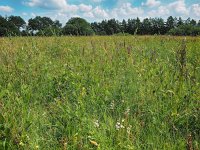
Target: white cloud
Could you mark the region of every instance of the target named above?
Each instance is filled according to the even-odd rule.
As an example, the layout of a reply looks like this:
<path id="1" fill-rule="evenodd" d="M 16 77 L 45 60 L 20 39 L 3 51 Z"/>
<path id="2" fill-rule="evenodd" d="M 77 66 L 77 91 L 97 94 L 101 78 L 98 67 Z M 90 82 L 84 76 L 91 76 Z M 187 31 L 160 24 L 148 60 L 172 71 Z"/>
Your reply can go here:
<path id="1" fill-rule="evenodd" d="M 29 14 L 33 17 L 36 17 L 36 14 L 34 13 Z"/>
<path id="2" fill-rule="evenodd" d="M 129 18 L 138 17 L 142 16 L 144 12 L 142 8 L 136 7 L 134 7 L 130 4 L 132 3 L 125 3 L 120 7 L 114 8 L 111 14 L 116 18 L 125 18 L 123 19 Z"/>
<path id="3" fill-rule="evenodd" d="M 105 0 L 91 0 L 92 2 L 99 3 Z"/>
<path id="4" fill-rule="evenodd" d="M 174 16 L 178 17 L 180 16 L 184 18 L 189 17 L 189 16 L 192 17 L 190 10 L 191 10 L 190 6 L 187 7 L 189 8 L 187 8 L 184 0 L 177 0 L 173 2 L 168 4 L 159 6 L 157 9 L 154 9 L 147 12 L 148 16 L 153 17 L 160 17 L 165 18 L 169 16 Z M 198 6 L 196 5 L 192 7 L 194 8 L 193 9 L 197 11 L 198 14 Z"/>
<path id="5" fill-rule="evenodd" d="M 87 12 L 83 13 L 83 17 L 90 19 L 94 20 L 92 21 L 97 21 L 98 20 L 99 21 L 103 19 L 108 19 L 109 17 L 109 15 L 108 10 L 102 9 L 102 8 L 98 6 L 96 7 L 91 10 Z"/>
<path id="6" fill-rule="evenodd" d="M 107 10 L 102 9 L 98 6 L 92 10 L 93 13 L 95 17 L 100 18 L 108 18 L 109 16 L 107 12 L 105 11 Z"/>
<path id="7" fill-rule="evenodd" d="M 130 4 L 132 3 L 126 3 L 122 4 L 122 5 L 115 8 L 111 10 L 107 10 L 102 8 L 98 6 L 93 9 L 92 10 L 87 12 L 83 14 L 83 18 L 84 17 L 97 20 L 108 19 L 113 18 L 120 19 L 124 18 L 124 19 L 136 17 L 139 17 L 144 14 L 142 13 L 145 11 L 141 10 L 143 9 L 138 7 L 134 7 Z"/>
<path id="8" fill-rule="evenodd" d="M 193 4 L 191 10 L 192 8 L 192 12 L 193 12 L 195 16 L 200 17 L 200 4 Z"/>
<path id="9" fill-rule="evenodd" d="M 12 7 L 8 6 L 0 6 L 0 12 L 4 12 L 9 13 L 13 11 L 14 9 Z"/>
<path id="10" fill-rule="evenodd" d="M 88 12 L 92 10 L 92 6 L 90 5 L 80 4 L 79 7 L 80 10 L 84 12 Z"/>
<path id="11" fill-rule="evenodd" d="M 62 8 L 67 6 L 67 1 L 65 0 L 47 0 L 49 1 L 45 0 L 29 0 L 28 2 L 24 2 L 24 4 L 28 5 L 26 6 L 34 7 L 38 7 L 50 9 L 57 9 Z"/>
<path id="12" fill-rule="evenodd" d="M 94 18 L 94 16 L 93 12 L 86 12 L 88 13 L 84 13 L 83 16 L 83 17 L 88 18 Z"/>
<path id="13" fill-rule="evenodd" d="M 67 5 L 61 9 L 65 12 L 77 12 L 79 8 L 77 5 Z"/>
<path id="14" fill-rule="evenodd" d="M 25 5 L 32 7 L 38 7 L 47 9 L 52 10 L 58 10 L 62 12 L 68 12 L 73 13 L 79 11 L 79 10 L 83 12 L 88 12 L 92 10 L 92 6 L 91 5 L 87 5 L 83 4 L 77 5 L 68 4 L 66 0 L 29 0 L 28 2 L 24 2 Z"/>
<path id="15" fill-rule="evenodd" d="M 30 7 L 39 7 L 44 9 L 48 9 L 49 10 L 43 13 L 38 12 L 34 12 L 38 15 L 51 17 L 53 19 L 57 19 L 61 21 L 62 22 L 66 22 L 69 18 L 79 16 L 84 18 L 92 22 L 95 21 L 100 21 L 104 19 L 106 19 L 115 18 L 120 20 L 124 19 L 133 18 L 139 17 L 141 19 L 147 17 L 161 17 L 165 19 L 169 16 L 180 17 L 185 18 L 189 17 L 198 19 L 200 16 L 200 4 L 192 4 L 188 6 L 186 5 L 184 0 L 176 0 L 171 2 L 165 3 L 161 3 L 161 0 L 147 0 L 140 6 L 135 6 L 131 3 L 129 2 L 132 0 L 116 0 L 116 2 L 115 7 L 114 5 L 112 9 L 106 9 L 100 6 L 98 3 L 103 1 L 105 0 L 89 0 L 91 3 L 91 5 L 87 5 L 82 3 L 76 4 L 78 5 L 69 4 L 67 0 L 27 0 L 27 1 L 23 3 Z M 147 7 L 142 7 L 142 6 L 146 6 Z M 93 4 L 96 3 L 98 4 Z M 36 15 L 31 15 L 34 16 Z"/>
<path id="16" fill-rule="evenodd" d="M 25 12 L 22 13 L 23 16 L 27 16 L 28 14 Z"/>
<path id="17" fill-rule="evenodd" d="M 168 8 L 164 6 L 159 6 L 157 10 L 152 10 L 148 12 L 148 16 L 155 17 L 156 16 L 161 17 L 165 17 L 169 16 L 170 12 Z"/>
<path id="18" fill-rule="evenodd" d="M 159 6 L 161 3 L 160 1 L 154 0 L 147 0 L 146 3 L 142 3 L 142 6 L 153 7 Z"/>
<path id="19" fill-rule="evenodd" d="M 189 13 L 189 11 L 186 7 L 185 1 L 183 0 L 177 0 L 177 1 L 170 3 L 167 7 L 172 11 L 176 11 L 174 12 L 180 15 L 188 15 Z"/>

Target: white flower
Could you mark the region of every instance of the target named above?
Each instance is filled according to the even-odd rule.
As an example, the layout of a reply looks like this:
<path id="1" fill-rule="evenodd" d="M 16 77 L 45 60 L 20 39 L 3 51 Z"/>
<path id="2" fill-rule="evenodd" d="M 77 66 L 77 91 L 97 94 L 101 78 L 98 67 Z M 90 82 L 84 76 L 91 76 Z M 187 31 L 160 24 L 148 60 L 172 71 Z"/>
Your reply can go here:
<path id="1" fill-rule="evenodd" d="M 117 122 L 115 126 L 117 131 L 118 130 L 125 128 L 120 122 Z"/>
<path id="2" fill-rule="evenodd" d="M 132 126 L 130 124 L 127 128 L 127 132 L 129 136 L 130 135 Z"/>
<path id="3" fill-rule="evenodd" d="M 114 105 L 115 107 L 114 102 L 113 100 L 110 105 L 110 109 L 113 110 L 114 110 Z"/>
<path id="4" fill-rule="evenodd" d="M 100 124 L 99 126 L 99 121 L 97 120 L 94 121 L 94 126 L 97 128 L 99 128 Z"/>

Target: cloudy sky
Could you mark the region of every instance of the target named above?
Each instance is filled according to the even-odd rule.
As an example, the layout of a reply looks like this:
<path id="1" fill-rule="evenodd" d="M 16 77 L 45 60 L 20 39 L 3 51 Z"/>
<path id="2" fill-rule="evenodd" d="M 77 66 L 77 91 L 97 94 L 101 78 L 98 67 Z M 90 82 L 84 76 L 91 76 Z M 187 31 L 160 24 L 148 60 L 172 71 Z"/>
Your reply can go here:
<path id="1" fill-rule="evenodd" d="M 32 18 L 38 15 L 51 17 L 53 19 L 57 19 L 64 23 L 70 18 L 77 16 L 82 17 L 86 19 L 91 22 L 95 21 L 99 21 L 103 19 L 115 18 L 120 20 L 125 19 L 139 17 L 142 19 L 146 17 L 159 17 L 166 18 L 171 15 L 173 16 L 186 18 L 190 17 L 200 21 L 200 0 L 0 0 L 0 15 L 5 16 L 14 15 L 18 15 L 22 16 L 26 20 Z"/>

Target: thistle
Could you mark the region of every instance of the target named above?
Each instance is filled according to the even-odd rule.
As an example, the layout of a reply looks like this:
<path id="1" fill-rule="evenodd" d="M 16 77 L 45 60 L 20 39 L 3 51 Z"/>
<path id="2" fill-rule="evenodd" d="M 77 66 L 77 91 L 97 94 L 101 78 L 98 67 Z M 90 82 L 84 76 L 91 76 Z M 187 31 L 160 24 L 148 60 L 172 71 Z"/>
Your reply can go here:
<path id="1" fill-rule="evenodd" d="M 177 62 L 179 67 L 180 73 L 181 77 L 182 76 L 186 75 L 186 65 L 187 59 L 186 44 L 186 37 L 182 42 L 182 44 L 180 50 L 177 51 Z"/>

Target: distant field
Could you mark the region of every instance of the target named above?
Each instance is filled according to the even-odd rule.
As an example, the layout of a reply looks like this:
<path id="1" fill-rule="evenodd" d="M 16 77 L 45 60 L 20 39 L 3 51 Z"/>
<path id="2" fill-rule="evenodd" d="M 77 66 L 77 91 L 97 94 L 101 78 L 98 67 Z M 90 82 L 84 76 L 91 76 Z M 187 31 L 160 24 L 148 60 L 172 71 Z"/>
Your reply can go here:
<path id="1" fill-rule="evenodd" d="M 137 150 L 152 149 L 163 150 L 200 149 L 200 37 L 187 37 L 185 41 L 183 37 L 157 36 L 105 36 L 101 37 L 95 36 L 93 37 L 36 37 L 0 38 L 0 149 L 19 149 L 32 150 L 41 149 L 86 150 L 90 149 L 113 150 Z"/>

